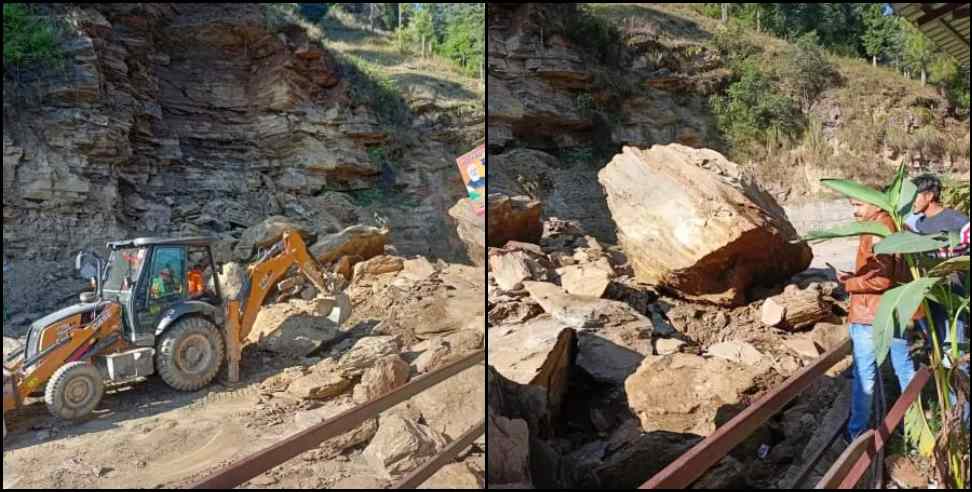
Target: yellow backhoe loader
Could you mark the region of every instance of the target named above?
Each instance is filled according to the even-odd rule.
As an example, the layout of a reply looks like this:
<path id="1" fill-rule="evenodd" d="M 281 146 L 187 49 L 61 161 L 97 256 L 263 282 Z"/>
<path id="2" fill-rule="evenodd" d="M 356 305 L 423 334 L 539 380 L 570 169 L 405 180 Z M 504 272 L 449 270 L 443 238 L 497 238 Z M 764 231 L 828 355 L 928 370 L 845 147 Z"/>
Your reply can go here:
<path id="1" fill-rule="evenodd" d="M 343 279 L 321 270 L 298 233 L 287 233 L 249 268 L 238 297 L 224 300 L 212 253 L 213 238 L 170 239 L 138 239 L 107 244 L 110 253 L 107 263 L 94 253 L 81 252 L 75 262 L 83 278 L 91 280 L 96 291 L 81 294 L 81 303 L 41 319 L 31 325 L 24 350 L 5 359 L 3 374 L 3 414 L 22 406 L 29 396 L 43 396 L 51 414 L 68 420 L 80 419 L 91 413 L 100 403 L 107 385 L 127 384 L 157 373 L 172 389 L 191 392 L 204 388 L 214 380 L 225 362 L 229 383 L 238 383 L 242 347 L 270 290 L 294 266 L 333 304 L 328 318 L 340 326 L 350 317 L 351 303 L 342 290 Z M 7 361 L 20 358 L 17 363 L 7 367 Z"/>

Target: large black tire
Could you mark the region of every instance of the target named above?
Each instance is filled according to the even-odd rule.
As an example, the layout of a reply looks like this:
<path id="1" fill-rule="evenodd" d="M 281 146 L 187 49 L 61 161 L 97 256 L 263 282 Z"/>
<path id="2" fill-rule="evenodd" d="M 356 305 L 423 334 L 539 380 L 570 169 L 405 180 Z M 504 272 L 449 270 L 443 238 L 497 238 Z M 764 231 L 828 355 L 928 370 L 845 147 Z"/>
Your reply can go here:
<path id="1" fill-rule="evenodd" d="M 221 332 L 210 321 L 197 317 L 180 319 L 166 332 L 158 343 L 156 358 L 157 371 L 167 385 L 177 390 L 190 392 L 199 390 L 211 383 L 216 376 L 222 364 L 225 352 L 224 342 Z"/>
<path id="2" fill-rule="evenodd" d="M 92 364 L 85 362 L 75 362 L 64 365 L 56 371 L 48 382 L 45 393 L 45 402 L 50 412 L 55 416 L 67 420 L 76 420 L 88 416 L 102 400 L 104 393 L 104 381 L 101 372 Z"/>

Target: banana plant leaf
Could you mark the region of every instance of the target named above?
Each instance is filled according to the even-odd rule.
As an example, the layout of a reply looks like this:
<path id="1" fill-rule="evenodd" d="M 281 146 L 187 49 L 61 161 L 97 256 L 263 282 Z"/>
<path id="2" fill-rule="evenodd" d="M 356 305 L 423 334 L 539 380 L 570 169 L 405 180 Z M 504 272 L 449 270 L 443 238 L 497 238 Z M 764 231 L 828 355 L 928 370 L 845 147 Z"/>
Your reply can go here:
<path id="1" fill-rule="evenodd" d="M 889 353 L 892 339 L 901 336 L 903 329 L 909 325 L 914 315 L 931 290 L 940 282 L 940 278 L 928 277 L 930 278 L 921 278 L 910 283 L 888 291 L 882 296 L 877 314 L 873 325 L 875 346 L 875 353 L 878 366 L 880 367 L 886 359 Z"/>
<path id="2" fill-rule="evenodd" d="M 928 276 L 944 277 L 954 273 L 969 272 L 970 270 L 970 256 L 963 256 L 961 257 L 953 258 L 937 265 L 928 272 Z"/>
<path id="3" fill-rule="evenodd" d="M 874 246 L 874 253 L 881 255 L 922 253 L 939 251 L 942 248 L 949 246 L 949 239 L 943 236 L 931 236 L 921 235 L 906 231 L 896 233 L 887 237 Z"/>
<path id="4" fill-rule="evenodd" d="M 877 206 L 889 213 L 895 213 L 896 207 L 888 200 L 888 195 L 872 188 L 847 180 L 823 179 L 821 184 L 837 192 L 854 199 Z"/>
<path id="5" fill-rule="evenodd" d="M 891 235 L 890 230 L 883 224 L 876 222 L 857 222 L 846 224 L 829 229 L 823 230 L 812 231 L 802 238 L 803 241 L 820 243 L 827 240 L 865 235 L 874 235 L 884 238 Z"/>
<path id="6" fill-rule="evenodd" d="M 894 180 L 887 190 L 886 197 L 889 204 L 894 205 L 899 216 L 904 217 L 910 214 L 915 199 L 917 195 L 917 188 L 912 181 L 908 179 L 906 166 L 902 164 L 898 169 Z"/>

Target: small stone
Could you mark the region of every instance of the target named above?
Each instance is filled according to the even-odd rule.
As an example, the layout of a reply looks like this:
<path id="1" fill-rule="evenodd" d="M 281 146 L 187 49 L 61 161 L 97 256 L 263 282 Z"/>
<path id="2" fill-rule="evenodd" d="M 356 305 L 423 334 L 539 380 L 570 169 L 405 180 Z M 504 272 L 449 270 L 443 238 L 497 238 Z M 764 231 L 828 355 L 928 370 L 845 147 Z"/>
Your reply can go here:
<path id="1" fill-rule="evenodd" d="M 885 462 L 890 478 L 900 487 L 904 489 L 916 489 L 927 488 L 929 480 L 923 477 L 909 457 L 897 455 L 888 457 Z"/>
<path id="2" fill-rule="evenodd" d="M 736 341 L 719 343 L 708 348 L 707 354 L 711 356 L 750 366 L 756 366 L 762 359 L 762 354 L 750 344 L 745 342 L 737 342 Z"/>
<path id="3" fill-rule="evenodd" d="M 260 476 L 256 477 L 250 481 L 251 484 L 262 487 L 270 486 L 278 483 L 277 479 L 271 476 L 265 474 Z"/>
<path id="4" fill-rule="evenodd" d="M 656 342 L 656 355 L 667 355 L 679 352 L 681 348 L 687 344 L 681 340 L 673 339 L 658 339 Z"/>
<path id="5" fill-rule="evenodd" d="M 800 338 L 789 338 L 784 341 L 784 345 L 796 354 L 803 358 L 810 359 L 815 359 L 819 357 L 820 353 L 814 341 L 806 338 L 798 337 Z"/>

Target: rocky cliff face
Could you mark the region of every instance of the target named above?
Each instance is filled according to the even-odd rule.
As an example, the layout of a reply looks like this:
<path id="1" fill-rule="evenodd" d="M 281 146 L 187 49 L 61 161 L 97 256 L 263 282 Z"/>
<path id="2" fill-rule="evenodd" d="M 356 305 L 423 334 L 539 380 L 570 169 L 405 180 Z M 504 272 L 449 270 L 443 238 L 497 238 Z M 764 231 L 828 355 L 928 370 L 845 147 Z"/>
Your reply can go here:
<path id="1" fill-rule="evenodd" d="M 527 4 L 490 4 L 488 20 L 489 149 L 493 164 L 490 168 L 491 191 L 513 194 L 525 193 L 544 202 L 547 215 L 579 221 L 597 237 L 614 243 L 615 236 L 603 192 L 597 184 L 596 171 L 625 145 L 644 147 L 675 142 L 696 147 L 710 146 L 716 140 L 711 118 L 704 109 L 706 94 L 713 89 L 697 80 L 681 77 L 665 66 L 670 60 L 652 57 L 660 49 L 656 39 L 636 31 L 626 32 L 626 47 L 621 56 L 626 75 L 606 82 L 617 75 L 593 59 L 571 36 L 571 19 L 577 15 L 575 4 Z M 703 61 L 692 68 L 706 73 L 712 63 Z"/>
<path id="2" fill-rule="evenodd" d="M 543 201 L 546 216 L 580 221 L 591 234 L 608 242 L 617 242 L 604 196 L 596 181 L 596 172 L 625 146 L 643 148 L 674 143 L 732 154 L 721 136 L 708 102 L 711 95 L 724 94 L 732 74 L 712 42 L 719 21 L 702 17 L 682 4 L 598 5 L 597 19 L 618 29 L 622 38 L 604 42 L 593 37 L 597 29 L 576 10 L 576 4 L 509 3 L 488 5 L 488 56 L 490 191 L 513 195 L 526 194 Z M 932 89 L 852 60 L 839 59 L 834 63 L 846 82 L 824 92 L 809 110 L 808 119 L 820 124 L 808 130 L 808 142 L 789 150 L 768 154 L 763 162 L 739 162 L 758 173 L 761 184 L 782 201 L 801 199 L 800 195 L 820 193 L 819 178 L 835 177 L 882 182 L 903 162 L 920 164 L 937 172 L 961 172 L 969 167 L 967 146 L 952 145 L 968 133 L 968 124 L 946 115 L 947 101 Z M 789 45 L 774 37 L 766 50 L 780 52 Z"/>
<path id="3" fill-rule="evenodd" d="M 344 192 L 367 190 L 390 198 L 379 211 L 393 232 L 391 241 L 401 253 L 461 259 L 461 244 L 446 212 L 465 193 L 454 164 L 454 134 L 482 134 L 482 126 L 457 129 L 455 123 L 424 115 L 414 123 L 433 138 L 417 145 L 414 128 L 383 125 L 371 104 L 353 105 L 349 78 L 334 56 L 295 25 L 272 27 L 259 4 L 90 4 L 52 7 L 66 21 L 65 64 L 57 68 L 27 70 L 5 79 L 3 121 L 3 254 L 15 260 L 60 261 L 82 248 L 103 247 L 106 240 L 143 235 L 217 235 L 223 240 L 217 254 L 228 260 L 243 230 L 270 216 L 282 216 L 323 234 L 357 223 L 375 223 L 374 210 L 365 208 Z M 401 156 L 399 169 L 387 169 L 368 154 L 376 149 Z"/>

